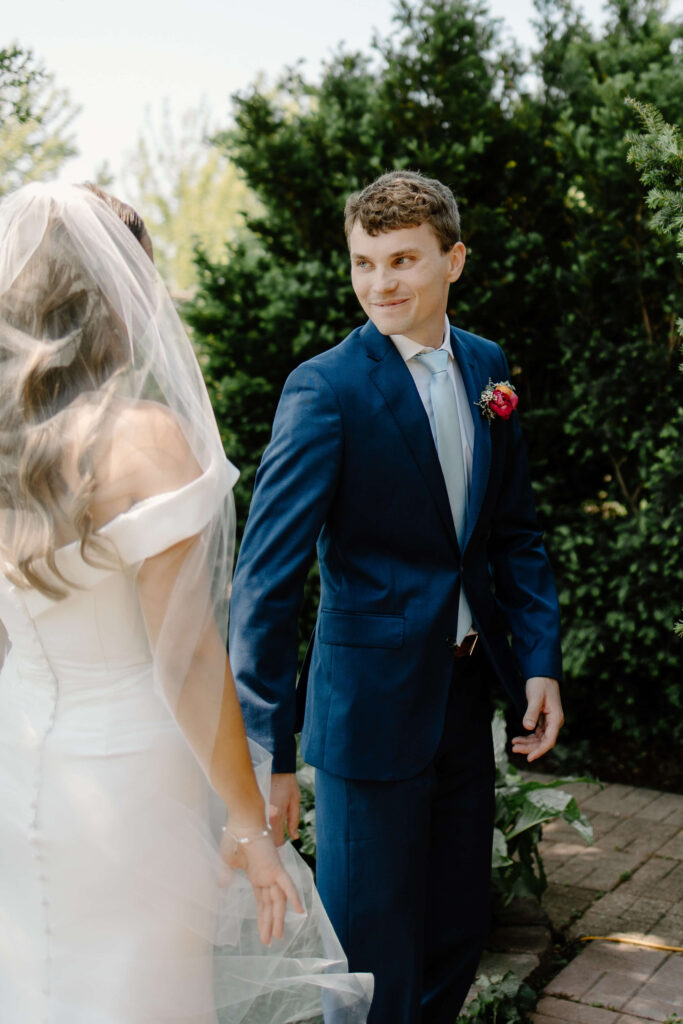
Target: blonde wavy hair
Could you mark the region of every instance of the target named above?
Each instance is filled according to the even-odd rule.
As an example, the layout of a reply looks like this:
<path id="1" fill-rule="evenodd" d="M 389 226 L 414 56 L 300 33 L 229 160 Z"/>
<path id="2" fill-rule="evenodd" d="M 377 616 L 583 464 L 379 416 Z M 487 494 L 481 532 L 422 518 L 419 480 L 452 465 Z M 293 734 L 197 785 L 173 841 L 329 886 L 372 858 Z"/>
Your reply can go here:
<path id="1" fill-rule="evenodd" d="M 97 537 L 90 509 L 95 485 L 94 453 L 103 421 L 112 400 L 117 377 L 130 363 L 130 344 L 125 328 L 87 269 L 59 215 L 52 210 L 42 240 L 0 300 L 0 515 L 3 527 L 0 540 L 5 575 L 19 588 L 34 588 L 53 599 L 65 597 L 71 584 L 60 572 L 55 556 L 61 536 L 77 534 L 83 559 L 94 565 L 112 557 L 102 539 Z M 97 391 L 97 411 L 82 438 L 74 446 L 73 413 L 79 398 Z M 76 469 L 76 484 L 66 482 L 65 460 Z"/>

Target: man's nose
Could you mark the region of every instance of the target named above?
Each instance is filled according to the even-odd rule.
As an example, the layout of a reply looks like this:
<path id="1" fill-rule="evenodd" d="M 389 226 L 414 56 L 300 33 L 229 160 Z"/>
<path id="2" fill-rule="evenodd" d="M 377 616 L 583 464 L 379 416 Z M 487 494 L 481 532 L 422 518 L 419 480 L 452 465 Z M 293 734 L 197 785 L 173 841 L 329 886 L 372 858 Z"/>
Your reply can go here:
<path id="1" fill-rule="evenodd" d="M 383 269 L 379 268 L 375 277 L 374 285 L 377 292 L 381 294 L 392 292 L 397 286 L 397 280 L 395 272 L 392 268 Z"/>

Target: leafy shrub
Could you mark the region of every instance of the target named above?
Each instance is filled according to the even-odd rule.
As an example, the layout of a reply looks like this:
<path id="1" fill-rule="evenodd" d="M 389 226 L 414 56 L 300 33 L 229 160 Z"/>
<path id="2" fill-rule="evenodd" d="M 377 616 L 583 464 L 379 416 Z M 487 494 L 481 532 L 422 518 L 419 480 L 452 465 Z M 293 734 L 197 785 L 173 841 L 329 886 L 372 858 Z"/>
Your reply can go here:
<path id="1" fill-rule="evenodd" d="M 509 358 L 537 487 L 537 502 L 558 584 L 564 624 L 566 734 L 573 748 L 583 738 L 596 747 L 617 731 L 636 754 L 654 740 L 674 746 L 683 739 L 681 648 L 670 627 L 679 616 L 683 574 L 683 405 L 675 367 L 679 361 L 676 323 L 682 274 L 673 241 L 653 233 L 638 178 L 626 160 L 625 132 L 634 124 L 625 96 L 656 105 L 670 122 L 683 122 L 683 22 L 668 18 L 661 0 L 607 0 L 605 28 L 593 32 L 572 0 L 537 0 L 539 44 L 527 62 L 509 45 L 481 0 L 399 0 L 390 37 L 376 40 L 371 57 L 339 50 L 313 82 L 290 68 L 272 90 L 257 85 L 234 98 L 234 126 L 218 138 L 262 205 L 241 241 L 215 262 L 199 254 L 200 290 L 187 308 L 228 453 L 243 471 L 236 492 L 240 527 L 244 521 L 255 474 L 285 377 L 299 362 L 337 343 L 363 319 L 350 285 L 342 218 L 344 196 L 388 168 L 416 167 L 454 187 L 460 204 L 468 256 L 465 273 L 450 294 L 449 315 L 460 326 L 500 342 Z M 303 633 L 309 635 L 315 619 L 316 585 L 312 576 L 303 607 Z"/>
<path id="2" fill-rule="evenodd" d="M 315 769 L 300 760 L 297 777 L 301 793 L 301 813 L 299 851 L 307 857 L 314 859 L 316 854 L 315 790 Z"/>
<path id="3" fill-rule="evenodd" d="M 494 715 L 492 726 L 496 764 L 495 821 L 493 844 L 492 880 L 494 890 L 506 903 L 515 897 L 531 895 L 539 899 L 548 885 L 539 848 L 543 823 L 560 818 L 572 826 L 587 843 L 593 842 L 593 828 L 580 810 L 574 797 L 558 787 L 572 781 L 590 781 L 567 778 L 544 782 L 522 776 L 509 762 L 506 752 L 506 728 L 503 714 L 499 709 Z"/>
<path id="4" fill-rule="evenodd" d="M 638 169 L 643 184 L 648 187 L 646 201 L 649 208 L 654 211 L 651 221 L 651 228 L 662 236 L 676 240 L 679 261 L 683 262 L 683 140 L 679 127 L 666 122 L 656 107 L 628 98 L 626 102 L 638 114 L 644 130 L 640 133 L 627 132 L 627 141 L 631 144 L 626 158 Z M 683 317 L 677 317 L 676 328 L 679 338 L 683 338 Z M 674 625 L 676 635 L 683 638 L 683 619 Z M 672 440 L 680 445 L 681 435 L 674 428 L 671 433 Z M 683 373 L 683 363 L 678 367 Z"/>
<path id="5" fill-rule="evenodd" d="M 457 1019 L 457 1024 L 525 1024 L 529 1020 L 528 1013 L 534 1010 L 538 997 L 534 990 L 518 978 L 511 970 L 502 975 L 478 975 L 475 982 L 479 990 L 475 998 L 468 1003 Z"/>

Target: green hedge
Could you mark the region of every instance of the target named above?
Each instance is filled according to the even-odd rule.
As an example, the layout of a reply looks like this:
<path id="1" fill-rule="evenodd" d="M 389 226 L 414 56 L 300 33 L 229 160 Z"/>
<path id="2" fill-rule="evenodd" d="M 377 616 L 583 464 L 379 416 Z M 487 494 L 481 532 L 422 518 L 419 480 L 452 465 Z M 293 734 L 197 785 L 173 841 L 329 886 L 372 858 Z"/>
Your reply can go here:
<path id="1" fill-rule="evenodd" d="M 683 122 L 683 26 L 667 19 L 658 0 L 613 0 L 603 32 L 590 31 L 569 1 L 540 2 L 538 52 L 526 62 L 501 36 L 485 5 L 475 0 L 427 0 L 396 5 L 395 31 L 365 55 L 337 52 L 315 82 L 290 69 L 272 91 L 257 86 L 234 98 L 234 125 L 216 140 L 234 159 L 262 204 L 263 216 L 250 222 L 250 236 L 216 265 L 198 253 L 201 288 L 185 312 L 197 339 L 228 452 L 242 470 L 237 507 L 243 524 L 257 463 L 268 438 L 275 405 L 286 376 L 297 363 L 338 341 L 363 318 L 350 286 L 341 215 L 346 194 L 390 167 L 412 167 L 440 178 L 453 187 L 461 206 L 468 260 L 463 279 L 452 289 L 449 313 L 458 325 L 501 342 L 509 356 L 533 466 L 538 505 L 558 583 L 563 612 L 568 736 L 591 739 L 618 727 L 635 744 L 658 737 L 673 744 L 683 738 L 681 648 L 672 631 L 683 591 L 682 408 L 674 314 L 681 306 L 681 268 L 672 242 L 653 233 L 636 170 L 627 163 L 625 132 L 635 124 L 626 95 L 656 104 L 671 122 Z M 303 634 L 313 622 L 316 583 L 312 578 L 304 610 Z"/>

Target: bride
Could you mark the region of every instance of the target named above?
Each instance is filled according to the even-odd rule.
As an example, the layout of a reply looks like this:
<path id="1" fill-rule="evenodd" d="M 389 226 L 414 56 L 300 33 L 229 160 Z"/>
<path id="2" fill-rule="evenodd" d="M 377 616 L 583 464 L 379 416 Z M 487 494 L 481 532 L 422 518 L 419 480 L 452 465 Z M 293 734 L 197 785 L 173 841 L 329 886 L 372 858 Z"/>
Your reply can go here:
<path id="1" fill-rule="evenodd" d="M 5 1024 L 238 1024 L 276 1024 L 313 1020 L 365 1022 L 372 990 L 371 976 L 350 974 L 307 869 L 291 846 L 276 850 L 269 833 L 263 792 L 270 774 L 267 755 L 246 738 L 225 648 L 234 520 L 231 490 L 238 473 L 225 458 L 197 361 L 167 293 L 141 243 L 101 197 L 82 187 L 32 184 L 0 202 L 0 603 L 4 656 L 0 679 L 0 1020 Z"/>

